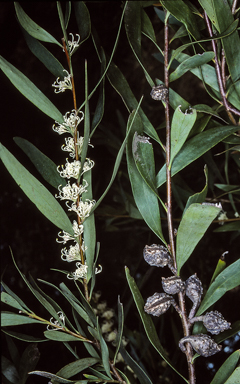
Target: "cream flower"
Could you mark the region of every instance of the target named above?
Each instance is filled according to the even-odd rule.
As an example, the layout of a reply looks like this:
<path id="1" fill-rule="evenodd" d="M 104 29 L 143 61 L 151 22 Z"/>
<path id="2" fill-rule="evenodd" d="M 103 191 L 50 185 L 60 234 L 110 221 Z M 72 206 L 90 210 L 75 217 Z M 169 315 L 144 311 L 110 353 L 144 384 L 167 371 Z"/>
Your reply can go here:
<path id="1" fill-rule="evenodd" d="M 60 166 L 57 167 L 58 172 L 59 172 L 61 177 L 65 178 L 69 178 L 68 179 L 72 177 L 76 179 L 79 177 L 81 168 L 81 163 L 79 160 L 75 160 L 70 163 L 69 164 L 68 159 L 66 159 L 65 169 L 63 165 L 62 166 L 62 170 L 59 170 Z"/>
<path id="2" fill-rule="evenodd" d="M 65 138 L 65 144 L 62 145 L 61 148 L 64 152 L 65 151 L 69 152 L 70 157 L 75 158 L 76 153 L 75 150 L 75 146 L 74 139 L 71 137 L 67 137 L 69 138 Z M 82 149 L 84 138 L 85 137 L 78 137 L 77 141 L 78 155 L 80 156 Z"/>
<path id="3" fill-rule="evenodd" d="M 61 259 L 64 261 L 70 262 L 74 261 L 81 260 L 80 250 L 79 245 L 77 242 L 74 246 L 71 245 L 68 251 L 66 248 L 66 247 L 61 250 Z"/>
<path id="4" fill-rule="evenodd" d="M 64 328 L 59 322 L 58 320 L 54 320 L 53 316 L 50 320 L 50 323 L 56 326 L 58 326 L 53 328 L 52 329 L 51 325 L 48 325 L 47 328 L 49 330 L 57 330 L 60 329 L 56 327 L 60 327 L 62 329 Z M 59 319 L 61 320 L 64 325 L 65 325 L 65 317 L 63 313 L 64 312 L 59 311 L 57 314 L 59 315 Z"/>
<path id="5" fill-rule="evenodd" d="M 82 221 L 89 216 L 92 209 L 96 202 L 97 201 L 93 200 L 86 199 L 85 201 L 86 202 L 80 201 L 78 205 L 74 203 L 72 203 L 71 207 L 69 206 L 67 202 L 66 203 L 67 206 L 69 211 L 72 211 L 76 213 L 80 217 Z"/>
<path id="6" fill-rule="evenodd" d="M 74 220 L 72 225 L 74 233 L 74 236 L 69 234 L 69 233 L 63 230 L 63 231 L 58 233 L 58 236 L 63 240 L 56 239 L 56 242 L 66 244 L 66 242 L 72 240 L 76 241 L 76 238 L 82 234 L 83 232 L 83 225 L 78 225 L 78 223 Z"/>
<path id="7" fill-rule="evenodd" d="M 52 128 L 52 129 L 59 134 L 67 133 L 71 132 L 73 136 L 75 130 L 79 124 L 84 118 L 84 113 L 81 111 L 78 112 L 81 113 L 81 116 L 77 115 L 75 110 L 70 111 L 72 112 L 68 112 L 63 116 L 64 120 L 64 123 L 60 124 L 56 121 L 54 122 L 59 125 L 56 128 L 55 123 Z"/>
<path id="8" fill-rule="evenodd" d="M 64 80 L 60 80 L 60 77 L 58 77 L 54 83 L 51 85 L 56 88 L 58 88 L 53 91 L 56 93 L 66 92 L 64 91 L 68 89 L 72 90 L 72 85 L 71 76 L 68 71 L 64 69 L 63 72 L 66 72 L 67 76 L 64 77 Z"/>
<path id="9" fill-rule="evenodd" d="M 77 262 L 76 265 L 77 268 L 75 272 L 72 273 L 67 275 L 68 280 L 69 279 L 76 280 L 84 278 L 84 279 L 87 278 L 87 272 L 88 266 L 86 264 L 84 265 L 79 262 Z"/>
<path id="10" fill-rule="evenodd" d="M 71 33 L 68 34 L 72 36 L 72 41 L 68 41 L 69 51 L 70 57 L 73 54 L 76 49 L 77 48 L 79 47 L 80 37 L 80 36 L 81 35 L 77 34 L 76 33 L 77 41 L 74 40 L 74 35 Z"/>
<path id="11" fill-rule="evenodd" d="M 61 184 L 58 188 L 59 192 L 59 195 L 55 195 L 56 198 L 60 198 L 62 200 L 71 200 L 75 202 L 76 202 L 77 198 L 83 194 L 81 193 L 83 193 L 87 191 L 88 183 L 83 178 L 83 185 L 79 185 L 79 186 L 75 183 L 74 183 L 71 185 L 69 180 L 67 185 L 63 187 Z"/>

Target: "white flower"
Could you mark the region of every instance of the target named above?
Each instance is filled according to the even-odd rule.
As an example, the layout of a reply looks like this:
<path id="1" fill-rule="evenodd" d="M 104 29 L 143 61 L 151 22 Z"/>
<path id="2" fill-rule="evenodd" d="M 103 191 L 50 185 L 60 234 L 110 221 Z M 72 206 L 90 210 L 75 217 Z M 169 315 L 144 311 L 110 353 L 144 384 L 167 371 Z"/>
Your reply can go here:
<path id="1" fill-rule="evenodd" d="M 55 93 L 66 92 L 64 91 L 68 89 L 72 90 L 72 85 L 71 76 L 68 71 L 64 69 L 64 70 L 62 71 L 67 73 L 67 76 L 64 77 L 64 80 L 60 80 L 60 77 L 58 77 L 54 83 L 51 85 L 56 88 L 59 88 L 54 90 Z"/>
<path id="2" fill-rule="evenodd" d="M 74 36 L 72 33 L 68 34 L 72 36 L 72 41 L 68 41 L 69 51 L 70 56 L 72 55 L 77 47 L 79 47 L 80 36 L 81 35 L 77 34 L 76 33 L 77 41 L 74 41 Z M 63 50 L 64 52 L 64 49 Z"/>
<path id="3" fill-rule="evenodd" d="M 76 237 L 80 236 L 83 232 L 83 225 L 78 225 L 77 221 L 74 220 L 73 223 L 73 227 L 72 225 L 74 233 Z"/>
<path id="4" fill-rule="evenodd" d="M 87 270 L 88 266 L 86 264 L 84 265 L 79 262 L 77 262 L 76 265 L 77 268 L 76 271 L 72 273 L 67 275 L 68 280 L 69 279 L 76 280 L 84 278 L 84 279 L 87 278 Z"/>
<path id="5" fill-rule="evenodd" d="M 66 203 L 67 206 L 69 211 L 71 211 L 76 212 L 79 217 L 80 217 L 82 221 L 89 216 L 92 209 L 96 202 L 97 201 L 93 200 L 86 199 L 84 203 L 82 200 L 81 200 L 78 205 L 74 203 L 72 203 L 71 207 L 69 206 L 67 202 Z"/>
<path id="6" fill-rule="evenodd" d="M 50 323 L 61 328 L 62 329 L 64 328 L 59 322 L 58 320 L 54 320 L 53 316 L 50 320 Z M 59 311 L 57 314 L 59 315 L 59 319 L 61 320 L 64 325 L 65 325 L 65 317 L 63 313 L 64 312 Z M 56 327 L 52 328 L 49 324 L 47 327 L 48 330 L 55 330 L 60 329 Z"/>
<path id="7" fill-rule="evenodd" d="M 77 115 L 75 110 L 72 110 L 72 112 L 68 112 L 63 116 L 64 120 L 64 123 L 60 124 L 56 121 L 54 122 L 58 124 L 58 127 L 55 126 L 55 123 L 52 128 L 52 129 L 59 134 L 67 133 L 71 132 L 73 135 L 75 130 L 79 124 L 84 118 L 84 114 L 82 111 L 78 111 L 81 113 L 81 116 Z M 69 118 L 68 116 L 69 113 Z"/>
<path id="8" fill-rule="evenodd" d="M 69 152 L 70 157 L 75 158 L 76 153 L 75 150 L 75 146 L 74 139 L 71 137 L 67 137 L 69 138 L 65 138 L 65 143 L 67 144 L 63 144 L 61 147 L 62 150 L 65 151 Z M 78 155 L 80 156 L 82 149 L 84 138 L 85 137 L 78 137 L 76 145 L 77 145 L 78 149 Z"/>
<path id="9" fill-rule="evenodd" d="M 80 250 L 79 245 L 77 242 L 74 246 L 71 245 L 68 251 L 66 248 L 66 247 L 61 250 L 61 259 L 64 261 L 70 262 L 74 261 L 81 260 Z"/>
<path id="10" fill-rule="evenodd" d="M 67 185 L 63 187 L 61 184 L 58 188 L 59 192 L 59 195 L 55 195 L 56 198 L 60 198 L 62 200 L 71 200 L 75 202 L 76 202 L 77 198 L 83 193 L 87 191 L 88 183 L 83 178 L 83 185 L 79 185 L 79 186 L 75 183 L 74 183 L 71 185 L 69 180 Z"/>
<path id="11" fill-rule="evenodd" d="M 69 178 L 68 179 L 72 177 L 76 179 L 79 177 L 81 168 L 81 163 L 79 160 L 75 160 L 69 164 L 68 159 L 66 159 L 65 170 L 63 164 L 62 166 L 62 170 L 63 171 L 59 170 L 60 166 L 57 167 L 58 172 L 59 172 L 61 177 L 65 178 Z"/>
<path id="12" fill-rule="evenodd" d="M 81 174 L 82 174 L 86 172 L 92 168 L 93 168 L 94 164 L 95 164 L 93 160 L 91 160 L 88 158 L 87 157 L 85 163 L 84 161 L 83 169 Z"/>
<path id="13" fill-rule="evenodd" d="M 78 223 L 74 220 L 73 222 L 73 226 L 74 236 L 70 235 L 70 234 L 63 230 L 63 231 L 58 233 L 58 236 L 63 239 L 62 240 L 56 239 L 56 242 L 66 244 L 66 242 L 72 240 L 76 241 L 76 237 L 80 236 L 83 232 L 83 225 L 78 225 Z"/>

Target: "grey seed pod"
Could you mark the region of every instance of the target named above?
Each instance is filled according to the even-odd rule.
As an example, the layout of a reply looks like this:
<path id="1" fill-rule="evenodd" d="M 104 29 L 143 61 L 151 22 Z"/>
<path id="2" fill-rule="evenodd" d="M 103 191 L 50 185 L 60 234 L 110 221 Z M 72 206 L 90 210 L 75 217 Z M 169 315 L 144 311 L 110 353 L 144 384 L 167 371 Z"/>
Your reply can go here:
<path id="1" fill-rule="evenodd" d="M 202 284 L 199 278 L 198 278 L 196 275 L 196 274 L 189 277 L 186 282 L 186 294 L 190 299 L 193 303 L 200 302 L 203 291 Z"/>
<path id="2" fill-rule="evenodd" d="M 193 335 L 182 338 L 179 343 L 179 346 L 182 351 L 182 352 L 186 352 L 186 348 L 184 344 L 187 342 L 189 342 L 194 350 L 200 355 L 206 357 L 212 356 L 213 355 L 218 352 L 222 349 L 222 346 L 217 344 L 210 336 L 203 334 L 199 334 L 197 335 Z"/>
<path id="3" fill-rule="evenodd" d="M 173 276 L 166 278 L 162 277 L 162 286 L 164 291 L 168 294 L 175 294 L 181 292 L 183 292 L 185 289 L 185 284 L 179 276 Z"/>
<path id="4" fill-rule="evenodd" d="M 159 316 L 167 311 L 171 305 L 174 301 L 174 299 L 170 296 L 164 293 L 156 293 L 148 298 L 144 307 L 145 312 L 155 316 Z"/>
<path id="5" fill-rule="evenodd" d="M 157 86 L 152 88 L 152 90 L 150 94 L 153 99 L 156 100 L 160 100 L 165 101 L 167 100 L 168 92 L 168 88 L 163 84 Z"/>
<path id="6" fill-rule="evenodd" d="M 143 253 L 144 258 L 146 262 L 150 264 L 151 266 L 164 267 L 171 261 L 171 256 L 170 256 L 166 247 L 159 245 L 153 244 L 150 246 L 146 245 L 144 248 Z"/>
<path id="7" fill-rule="evenodd" d="M 216 335 L 223 331 L 228 329 L 231 328 L 231 323 L 227 322 L 224 318 L 220 312 L 216 311 L 212 311 L 207 313 L 203 317 L 203 323 L 207 330 L 208 331 L 213 334 Z"/>

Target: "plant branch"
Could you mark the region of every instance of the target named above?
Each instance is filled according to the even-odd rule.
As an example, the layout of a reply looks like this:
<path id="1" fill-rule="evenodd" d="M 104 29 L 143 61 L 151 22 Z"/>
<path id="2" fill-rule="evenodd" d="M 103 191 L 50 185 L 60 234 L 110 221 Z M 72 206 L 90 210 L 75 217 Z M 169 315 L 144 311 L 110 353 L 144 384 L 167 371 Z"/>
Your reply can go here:
<path id="1" fill-rule="evenodd" d="M 223 81 L 221 74 L 221 71 L 218 59 L 216 43 L 216 40 L 212 39 L 211 41 L 214 54 L 215 58 L 215 67 L 218 83 L 221 96 L 222 100 L 222 102 L 231 121 L 234 125 L 237 125 L 236 121 L 231 112 L 232 112 L 237 115 L 240 116 L 240 111 L 239 111 L 230 105 L 226 97 Z M 204 11 L 204 15 L 210 37 L 213 37 L 213 33 L 212 31 L 211 24 L 207 15 L 206 11 Z"/>
<path id="2" fill-rule="evenodd" d="M 166 169 L 167 191 L 167 214 L 168 228 L 170 247 L 173 260 L 174 267 L 177 268 L 176 261 L 175 247 L 174 240 L 173 222 L 172 217 L 172 200 L 171 177 L 170 161 L 171 151 L 171 127 L 170 123 L 169 102 L 169 97 L 167 93 L 166 102 L 165 112 L 166 128 Z M 169 88 L 168 56 L 169 46 L 168 21 L 166 11 L 165 14 L 164 41 L 164 80 L 166 88 Z M 178 295 L 179 300 L 179 304 L 181 312 L 181 316 L 180 316 L 183 328 L 184 336 L 190 336 L 190 328 L 189 324 L 186 310 L 184 294 L 181 291 Z M 189 380 L 189 384 L 196 384 L 196 379 L 194 363 L 192 362 L 193 356 L 193 351 L 190 343 L 186 343 L 186 355 L 188 366 Z"/>

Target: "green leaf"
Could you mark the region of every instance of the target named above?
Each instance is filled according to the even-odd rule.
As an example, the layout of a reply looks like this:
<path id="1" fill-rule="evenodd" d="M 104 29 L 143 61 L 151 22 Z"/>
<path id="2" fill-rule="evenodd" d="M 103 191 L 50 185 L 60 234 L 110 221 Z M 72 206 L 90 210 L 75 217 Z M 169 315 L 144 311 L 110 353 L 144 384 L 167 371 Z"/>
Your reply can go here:
<path id="1" fill-rule="evenodd" d="M 97 103 L 93 118 L 92 117 L 91 131 L 90 138 L 100 123 L 102 119 L 104 113 L 105 97 L 104 89 L 105 85 L 105 77 L 104 77 L 100 85 L 99 93 L 99 97 Z M 101 53 L 100 51 L 101 59 L 101 76 L 102 76 L 106 68 L 106 58 L 103 50 L 101 47 Z"/>
<path id="2" fill-rule="evenodd" d="M 208 170 L 206 165 L 205 164 L 204 171 L 205 175 L 206 183 L 202 191 L 193 195 L 188 198 L 183 214 L 184 215 L 186 210 L 187 210 L 190 205 L 194 203 L 203 203 L 205 200 L 207 195 L 208 189 Z"/>
<path id="3" fill-rule="evenodd" d="M 43 178 L 51 185 L 57 189 L 59 185 L 66 186 L 66 179 L 62 178 L 57 170 L 57 165 L 53 161 L 40 151 L 40 150 L 27 140 L 19 137 L 14 137 L 15 142 L 24 152 L 27 155 Z"/>
<path id="4" fill-rule="evenodd" d="M 51 52 L 46 49 L 38 40 L 31 36 L 28 32 L 23 29 L 23 32 L 25 40 L 30 50 L 44 65 L 57 79 L 59 77 L 62 81 L 64 77 L 64 68 L 60 62 L 53 56 Z"/>
<path id="5" fill-rule="evenodd" d="M 101 348 L 101 352 L 102 362 L 106 373 L 110 379 L 112 379 L 111 372 L 110 373 L 109 355 L 108 347 L 102 335 L 101 330 L 99 324 L 100 323 L 97 323 L 97 327 L 100 344 Z"/>
<path id="6" fill-rule="evenodd" d="M 20 378 L 16 368 L 12 362 L 8 360 L 5 356 L 1 356 L 1 370 L 2 374 L 10 383 L 15 384 L 19 384 Z M 3 380 L 4 382 L 4 379 Z"/>
<path id="7" fill-rule="evenodd" d="M 113 364 L 115 365 L 116 360 L 120 347 L 122 339 L 124 323 L 124 317 L 123 306 L 121 302 L 120 303 L 120 298 L 118 295 L 118 331 L 116 339 L 116 349 L 114 355 Z"/>
<path id="8" fill-rule="evenodd" d="M 48 330 L 44 332 L 45 337 L 51 340 L 63 342 L 75 341 L 82 341 L 81 339 L 77 337 L 61 331 L 55 330 Z"/>
<path id="9" fill-rule="evenodd" d="M 36 343 L 27 346 L 27 347 L 24 351 L 21 357 L 19 365 L 19 374 L 21 378 L 21 379 L 18 384 L 24 384 L 27 380 L 28 376 L 28 372 L 34 369 L 35 369 L 40 357 L 40 354 Z"/>
<path id="10" fill-rule="evenodd" d="M 233 352 L 222 365 L 217 372 L 214 377 L 210 384 L 224 384 L 227 382 L 226 381 L 233 372 L 239 360 L 240 355 L 240 351 L 238 350 L 234 352 Z"/>
<path id="11" fill-rule="evenodd" d="M 213 128 L 206 131 L 200 133 L 189 140 L 184 144 L 180 152 L 176 156 L 173 162 L 171 172 L 172 176 L 176 174 L 181 170 L 205 153 L 226 137 L 235 132 L 238 129 L 234 126 L 218 126 Z M 166 166 L 164 165 L 159 172 L 156 177 L 157 183 L 158 188 L 165 183 L 166 179 Z"/>
<path id="12" fill-rule="evenodd" d="M 55 225 L 59 228 L 64 230 L 70 234 L 74 235 L 71 223 L 67 215 L 61 206 L 48 190 L 29 172 L 26 168 L 22 166 L 14 156 L 0 143 L 0 156 L 5 166 L 13 178 L 23 191 L 28 197 L 36 206 L 43 215 Z"/>
<path id="13" fill-rule="evenodd" d="M 215 279 L 226 267 L 226 262 L 224 258 L 224 256 L 222 256 L 218 261 L 217 265 L 213 274 L 210 284 L 211 285 Z"/>
<path id="14" fill-rule="evenodd" d="M 56 374 L 67 379 L 77 374 L 87 368 L 99 362 L 99 359 L 95 358 L 84 358 L 79 360 L 78 360 L 68 364 L 59 370 Z"/>
<path id="15" fill-rule="evenodd" d="M 141 384 L 152 384 L 152 382 L 145 372 L 144 371 L 129 354 L 125 349 L 126 348 L 121 347 L 120 350 L 120 352 L 127 365 L 131 368 L 137 377 Z"/>
<path id="16" fill-rule="evenodd" d="M 22 341 L 27 342 L 35 342 L 33 343 L 45 342 L 48 340 L 44 339 L 46 338 L 42 339 L 28 335 L 17 332 L 11 331 L 4 329 L 2 329 L 2 332 L 6 333 L 5 334 Z"/>
<path id="17" fill-rule="evenodd" d="M 226 384 L 240 384 L 240 367 L 237 367 L 232 374 L 225 383 Z"/>
<path id="18" fill-rule="evenodd" d="M 166 244 L 166 243 L 163 237 L 161 225 L 159 205 L 158 204 L 158 199 L 154 192 L 149 187 L 143 179 L 139 173 L 136 166 L 133 158 L 132 147 L 133 136 L 135 132 L 142 133 L 143 129 L 142 122 L 140 116 L 136 113 L 136 117 L 133 121 L 134 115 L 134 110 L 129 118 L 128 123 L 128 131 L 131 126 L 131 131 L 129 135 L 126 149 L 128 170 L 134 198 L 137 206 L 146 223 L 157 236 Z"/>
<path id="19" fill-rule="evenodd" d="M 210 286 L 206 293 L 200 306 L 197 312 L 196 316 L 200 316 L 204 312 L 212 305 L 216 302 L 228 291 L 234 288 L 240 284 L 240 272 L 239 274 L 240 266 L 240 259 L 230 265 L 221 272 L 216 278 Z"/>
<path id="20" fill-rule="evenodd" d="M 48 372 L 42 371 L 33 371 L 28 373 L 29 374 L 36 374 L 36 375 L 51 379 L 51 381 L 55 381 L 54 382 L 66 384 L 71 383 L 76 383 L 76 381 L 74 380 L 68 380 L 64 378 L 60 377 L 59 376 Z"/>
<path id="21" fill-rule="evenodd" d="M 37 323 L 44 324 L 44 321 L 40 321 L 26 316 L 9 312 L 2 311 L 1 314 L 1 325 L 4 326 L 13 326 L 25 324 Z"/>
<path id="22" fill-rule="evenodd" d="M 50 34 L 33 21 L 24 11 L 18 2 L 14 2 L 15 9 L 16 11 L 17 17 L 22 27 L 32 36 L 37 39 L 45 42 L 54 43 L 61 47 L 62 49 L 62 45 Z"/>
<path id="23" fill-rule="evenodd" d="M 34 84 L 22 73 L 16 68 L 1 56 L 0 57 L 0 67 L 5 74 L 16 88 L 30 101 L 39 109 L 54 120 L 58 121 L 60 123 L 65 122 L 61 113 L 53 104 Z"/>
<path id="24" fill-rule="evenodd" d="M 184 114 L 181 110 L 181 106 L 178 106 L 174 113 L 171 126 L 171 151 L 170 168 L 175 157 L 180 150 L 187 139 L 188 136 L 195 122 L 197 117 L 197 113 L 195 109 L 187 110 Z"/>
<path id="25" fill-rule="evenodd" d="M 177 67 L 175 71 L 170 74 L 169 81 L 172 82 L 176 80 L 182 76 L 188 71 L 194 68 L 199 67 L 206 63 L 210 61 L 214 58 L 214 52 L 208 51 L 210 52 L 205 52 L 201 54 L 197 54 L 184 61 Z"/>
<path id="26" fill-rule="evenodd" d="M 153 26 L 151 21 L 149 17 L 146 12 L 145 12 L 143 8 L 141 10 L 141 23 L 142 33 L 143 33 L 149 37 L 153 42 L 157 43 L 157 42 Z"/>
<path id="27" fill-rule="evenodd" d="M 194 203 L 189 206 L 184 215 L 180 223 L 177 234 L 176 243 L 176 257 L 178 273 L 179 274 L 182 267 L 191 255 L 196 246 L 203 236 L 208 228 L 219 213 L 221 209 L 214 206 L 204 205 Z"/>
<path id="28" fill-rule="evenodd" d="M 18 301 L 17 301 L 11 296 L 7 293 L 5 292 L 1 292 L 1 302 L 2 302 L 10 306 L 25 312 L 24 308 L 20 305 Z"/>
<path id="29" fill-rule="evenodd" d="M 133 277 L 131 277 L 129 270 L 126 266 L 125 271 L 129 287 L 136 305 L 144 327 L 145 331 L 150 342 L 159 354 L 176 373 L 184 380 L 188 383 L 188 380 L 183 377 L 171 364 L 169 359 L 164 349 L 161 344 L 153 322 L 151 316 L 144 311 L 144 301 L 135 281 Z"/>
<path id="30" fill-rule="evenodd" d="M 237 221 L 229 223 L 226 223 L 218 228 L 213 231 L 215 232 L 224 232 L 235 231 L 239 231 L 240 229 L 240 220 L 237 220 Z"/>
<path id="31" fill-rule="evenodd" d="M 78 28 L 79 34 L 81 38 L 80 42 L 81 44 L 89 37 L 91 30 L 91 24 L 89 12 L 87 7 L 83 1 L 74 1 L 73 4 Z"/>
<path id="32" fill-rule="evenodd" d="M 181 110 L 185 112 L 187 109 L 191 107 L 189 103 L 184 99 L 176 92 L 170 88 L 169 89 L 169 103 L 171 107 L 175 110 L 181 105 Z M 164 84 L 161 80 L 157 79 L 156 80 L 157 85 Z"/>
<path id="33" fill-rule="evenodd" d="M 20 306 L 24 308 L 24 310 L 25 310 L 30 313 L 32 312 L 28 307 L 14 292 L 2 281 L 1 280 L 1 284 L 5 291 L 13 298 L 18 302 Z"/>

